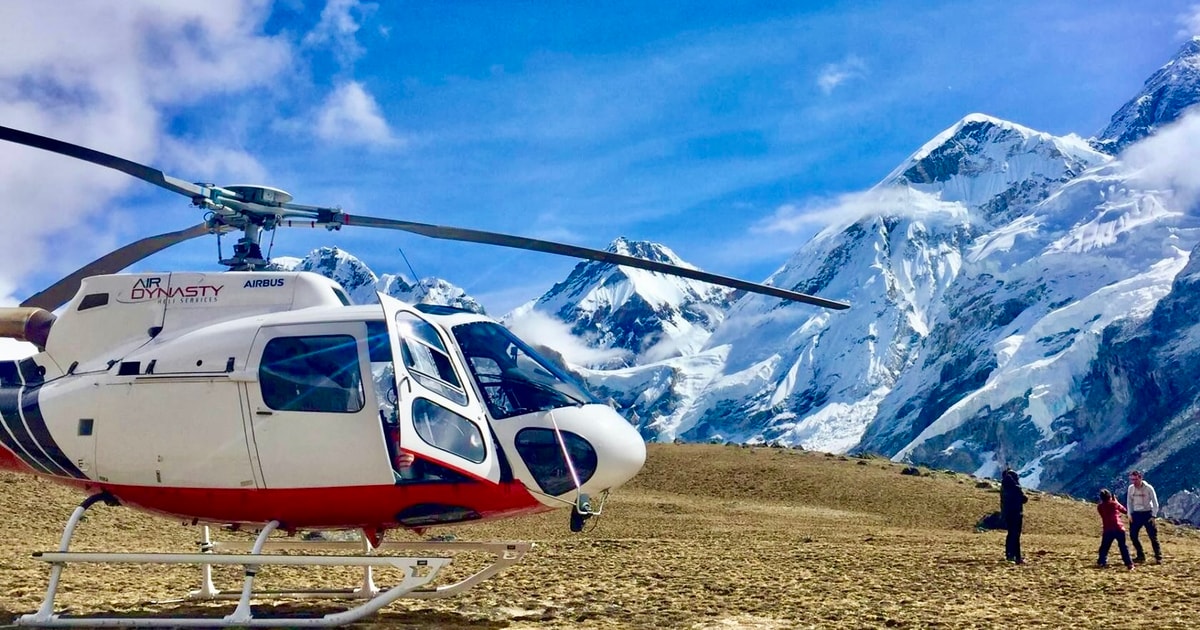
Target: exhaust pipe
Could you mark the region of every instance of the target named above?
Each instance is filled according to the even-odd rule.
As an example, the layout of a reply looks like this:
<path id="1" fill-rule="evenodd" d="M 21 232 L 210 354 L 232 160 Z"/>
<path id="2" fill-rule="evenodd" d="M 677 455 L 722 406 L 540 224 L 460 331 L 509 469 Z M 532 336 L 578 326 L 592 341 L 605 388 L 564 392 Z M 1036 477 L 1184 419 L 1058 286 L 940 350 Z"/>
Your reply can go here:
<path id="1" fill-rule="evenodd" d="M 50 330 L 56 318 L 54 314 L 41 308 L 33 307 L 8 307 L 0 309 L 0 336 L 33 343 L 40 351 L 44 351 Z"/>

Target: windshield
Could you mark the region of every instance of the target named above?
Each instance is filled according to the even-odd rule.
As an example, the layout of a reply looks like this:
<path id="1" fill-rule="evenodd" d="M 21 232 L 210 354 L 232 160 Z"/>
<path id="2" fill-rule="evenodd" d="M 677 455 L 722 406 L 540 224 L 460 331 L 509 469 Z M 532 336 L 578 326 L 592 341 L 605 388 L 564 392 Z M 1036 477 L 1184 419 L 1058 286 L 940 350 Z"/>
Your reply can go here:
<path id="1" fill-rule="evenodd" d="M 597 402 L 565 370 L 539 354 L 501 325 L 491 322 L 474 322 L 453 327 L 453 332 L 459 343 L 468 366 L 482 394 L 493 418 L 499 419 L 532 412 Z"/>

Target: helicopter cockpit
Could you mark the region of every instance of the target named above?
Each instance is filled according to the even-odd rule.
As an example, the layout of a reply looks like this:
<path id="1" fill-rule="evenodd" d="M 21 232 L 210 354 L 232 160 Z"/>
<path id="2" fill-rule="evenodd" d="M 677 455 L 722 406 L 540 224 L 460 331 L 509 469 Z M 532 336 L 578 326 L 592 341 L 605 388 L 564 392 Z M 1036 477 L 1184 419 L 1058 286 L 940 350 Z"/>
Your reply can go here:
<path id="1" fill-rule="evenodd" d="M 589 394 L 550 351 L 540 351 L 488 317 L 444 306 L 403 304 L 382 295 L 386 321 L 368 323 L 369 349 L 377 397 L 381 391 L 380 410 L 385 427 L 396 424 L 399 450 L 416 456 L 416 475 L 427 460 L 479 479 L 517 478 L 549 506 L 561 503 L 563 495 L 620 485 L 634 463 L 639 467 L 645 456 L 641 438 L 624 418 Z M 397 464 L 397 482 L 410 473 Z"/>
<path id="2" fill-rule="evenodd" d="M 493 322 L 478 321 L 455 326 L 452 330 L 492 417 L 498 420 L 533 412 L 598 402 L 571 378 L 566 371 L 540 355 L 536 351 L 505 328 Z"/>

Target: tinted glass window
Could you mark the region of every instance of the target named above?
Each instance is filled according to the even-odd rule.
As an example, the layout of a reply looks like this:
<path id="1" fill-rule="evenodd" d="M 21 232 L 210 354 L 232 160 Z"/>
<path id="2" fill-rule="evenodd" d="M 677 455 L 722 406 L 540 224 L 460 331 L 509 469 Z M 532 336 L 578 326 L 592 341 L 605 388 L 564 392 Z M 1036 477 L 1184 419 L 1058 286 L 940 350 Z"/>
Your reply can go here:
<path id="1" fill-rule="evenodd" d="M 475 463 L 482 463 L 486 456 L 482 432 L 476 425 L 467 419 L 426 399 L 418 398 L 413 402 L 413 421 L 418 435 L 429 444 Z"/>
<path id="2" fill-rule="evenodd" d="M 572 491 L 576 487 L 566 460 L 563 456 L 562 448 L 554 431 L 540 428 L 529 428 L 518 432 L 515 441 L 516 449 L 537 483 L 546 494 L 557 496 Z M 586 440 L 574 433 L 563 431 L 562 436 L 581 485 L 589 480 L 596 470 L 597 458 L 595 450 Z"/>
<path id="3" fill-rule="evenodd" d="M 389 332 L 384 321 L 366 321 L 368 353 L 373 388 L 381 419 L 385 424 L 392 427 L 396 426 L 396 406 L 398 402 L 398 394 L 395 383 Z"/>
<path id="4" fill-rule="evenodd" d="M 259 378 L 263 401 L 272 409 L 286 411 L 300 411 L 346 413 L 358 412 L 365 406 L 356 339 L 349 335 L 278 337 L 269 341 L 264 350 L 259 370 Z"/>
<path id="5" fill-rule="evenodd" d="M 384 321 L 366 321 L 368 340 L 368 348 L 371 362 L 390 362 L 392 357 L 389 334 L 386 325 Z"/>
<path id="6" fill-rule="evenodd" d="M 453 332 L 492 417 L 500 419 L 533 412 L 592 403 L 596 400 L 578 384 L 573 377 L 527 345 L 502 326 L 491 322 L 474 322 L 453 327 Z"/>
<path id="7" fill-rule="evenodd" d="M 449 315 L 461 313 L 471 313 L 472 311 L 465 309 L 452 306 L 435 304 L 421 303 L 413 306 L 422 313 L 438 315 Z"/>
<path id="8" fill-rule="evenodd" d="M 409 313 L 400 312 L 396 317 L 397 328 L 401 336 L 400 343 L 403 363 L 416 380 L 423 386 L 459 404 L 466 404 L 467 399 L 459 378 L 454 369 L 447 350 L 436 330 L 432 325 Z"/>

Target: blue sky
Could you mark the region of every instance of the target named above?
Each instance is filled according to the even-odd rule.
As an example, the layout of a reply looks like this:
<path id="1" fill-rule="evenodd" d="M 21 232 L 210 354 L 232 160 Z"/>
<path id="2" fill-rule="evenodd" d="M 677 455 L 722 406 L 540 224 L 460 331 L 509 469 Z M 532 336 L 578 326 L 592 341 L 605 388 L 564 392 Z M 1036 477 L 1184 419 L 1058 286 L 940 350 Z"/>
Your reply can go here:
<path id="1" fill-rule="evenodd" d="M 931 137 L 969 113 L 981 112 L 1055 134 L 1093 135 L 1200 26 L 1200 6 L 1191 2 L 1064 2 L 1044 1 L 773 3 L 498 2 L 213 1 L 189 7 L 157 2 L 61 2 L 53 12 L 36 0 L 0 3 L 0 123 L 74 142 L 144 162 L 184 179 L 222 183 L 262 183 L 286 189 L 302 204 L 339 205 L 354 213 L 518 234 L 604 249 L 616 236 L 659 241 L 706 270 L 762 281 L 822 225 L 796 231 L 772 230 L 771 218 L 825 208 L 840 195 L 869 188 Z M 7 201 L 0 215 L 0 244 L 14 261 L 0 275 L 0 296 L 16 301 L 127 240 L 194 224 L 201 216 L 183 200 L 121 175 L 21 148 L 1 146 L 0 187 Z M 438 275 L 465 288 L 498 316 L 566 277 L 574 261 L 556 256 L 432 240 L 400 233 L 346 229 L 339 233 L 305 230 L 279 231 L 272 253 L 299 256 L 320 245 L 336 245 L 356 254 L 378 272 L 408 273 L 401 250 L 420 276 Z M 215 239 L 204 238 L 151 258 L 141 269 L 217 269 Z"/>

